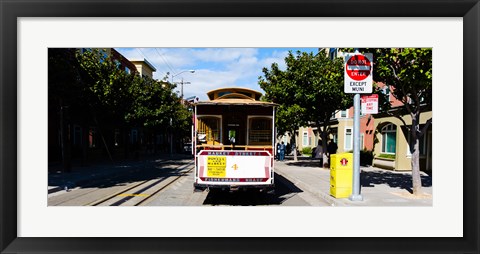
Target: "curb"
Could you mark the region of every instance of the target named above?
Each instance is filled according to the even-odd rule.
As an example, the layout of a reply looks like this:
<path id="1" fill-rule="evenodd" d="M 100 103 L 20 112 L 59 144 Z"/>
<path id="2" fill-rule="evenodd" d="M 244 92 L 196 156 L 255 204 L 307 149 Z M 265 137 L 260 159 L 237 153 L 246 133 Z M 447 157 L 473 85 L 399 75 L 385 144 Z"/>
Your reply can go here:
<path id="1" fill-rule="evenodd" d="M 276 168 L 275 171 L 278 174 L 289 181 L 296 186 L 305 191 L 309 192 L 313 195 L 318 197 L 328 203 L 332 206 L 344 206 L 345 204 L 339 200 L 333 197 L 329 194 L 324 192 L 318 191 L 318 190 L 303 182 L 297 178 L 293 177 L 290 175 L 283 173 L 283 170 L 279 168 Z"/>
<path id="2" fill-rule="evenodd" d="M 61 191 L 63 189 L 59 186 L 51 188 L 48 189 L 48 194 L 49 194 Z"/>

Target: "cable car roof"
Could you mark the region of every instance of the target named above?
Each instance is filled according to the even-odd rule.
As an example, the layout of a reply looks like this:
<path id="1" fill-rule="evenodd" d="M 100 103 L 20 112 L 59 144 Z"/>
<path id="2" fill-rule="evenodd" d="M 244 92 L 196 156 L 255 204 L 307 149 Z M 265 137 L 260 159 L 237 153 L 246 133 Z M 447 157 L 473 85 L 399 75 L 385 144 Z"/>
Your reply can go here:
<path id="1" fill-rule="evenodd" d="M 262 93 L 251 89 L 235 87 L 230 87 L 226 88 L 222 88 L 209 91 L 207 94 L 209 98 L 209 101 L 200 101 L 195 103 L 195 105 L 248 105 L 271 106 L 278 106 L 275 103 L 262 101 L 260 100 Z"/>

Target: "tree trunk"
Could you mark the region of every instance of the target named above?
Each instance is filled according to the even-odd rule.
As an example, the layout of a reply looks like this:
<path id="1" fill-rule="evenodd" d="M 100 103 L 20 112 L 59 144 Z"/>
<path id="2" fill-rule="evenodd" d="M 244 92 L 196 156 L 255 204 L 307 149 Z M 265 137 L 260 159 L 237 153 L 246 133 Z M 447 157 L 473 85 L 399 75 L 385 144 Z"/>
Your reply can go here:
<path id="1" fill-rule="evenodd" d="M 323 126 L 317 125 L 317 130 L 319 131 L 319 135 L 321 139 L 322 143 L 322 159 L 320 167 L 325 168 L 329 168 L 328 162 L 327 147 L 327 141 L 328 133 L 327 126 L 326 124 Z M 326 121 L 323 122 L 326 123 Z"/>
<path id="2" fill-rule="evenodd" d="M 415 113 L 417 114 L 412 114 L 412 118 L 411 135 L 410 135 L 413 142 L 413 149 L 411 148 L 411 152 L 412 156 L 411 160 L 412 172 L 412 190 L 414 195 L 418 196 L 422 194 L 421 186 L 422 188 L 420 173 L 419 157 L 420 153 L 419 148 L 419 138 L 418 131 L 419 127 L 420 113 Z"/>
<path id="3" fill-rule="evenodd" d="M 412 181 L 413 187 L 412 185 L 413 194 L 416 195 L 420 195 L 422 192 L 421 188 L 422 186 L 420 173 L 419 156 L 419 142 L 418 137 L 415 141 L 414 150 L 412 154 L 412 158 L 411 162 L 412 168 Z"/>
<path id="4" fill-rule="evenodd" d="M 321 131 L 322 142 L 322 146 L 323 156 L 322 154 L 323 162 L 322 160 L 323 164 L 322 167 L 325 168 L 329 168 L 328 162 L 327 147 L 327 138 L 328 134 L 326 130 L 326 127 L 324 127 L 322 133 Z"/>
<path id="5" fill-rule="evenodd" d="M 98 130 L 98 132 L 102 140 L 102 142 L 104 146 L 106 152 L 111 162 L 113 163 L 114 161 L 109 148 L 105 139 L 105 136 L 103 134 L 102 128 L 97 120 L 96 114 L 94 114 L 94 121 L 97 126 Z"/>
<path id="6" fill-rule="evenodd" d="M 71 153 L 70 138 L 68 134 L 68 125 L 66 122 L 65 117 L 66 111 L 65 107 L 62 102 L 61 100 L 60 102 L 60 133 L 62 158 L 63 168 L 63 172 L 71 172 Z"/>
<path id="7" fill-rule="evenodd" d="M 295 131 L 291 132 L 293 133 L 295 142 L 295 146 L 293 150 L 294 154 L 294 162 L 297 162 L 298 160 L 297 156 L 298 144 L 297 135 Z"/>
<path id="8" fill-rule="evenodd" d="M 88 125 L 84 125 L 86 126 L 82 126 L 82 139 L 81 143 L 82 149 L 82 166 L 87 166 L 88 164 L 88 140 L 89 142 L 88 135 Z"/>
<path id="9" fill-rule="evenodd" d="M 125 124 L 122 127 L 122 136 L 123 144 L 124 158 L 126 161 L 129 157 L 129 143 L 130 145 L 129 138 L 128 133 L 127 133 L 129 130 Z"/>

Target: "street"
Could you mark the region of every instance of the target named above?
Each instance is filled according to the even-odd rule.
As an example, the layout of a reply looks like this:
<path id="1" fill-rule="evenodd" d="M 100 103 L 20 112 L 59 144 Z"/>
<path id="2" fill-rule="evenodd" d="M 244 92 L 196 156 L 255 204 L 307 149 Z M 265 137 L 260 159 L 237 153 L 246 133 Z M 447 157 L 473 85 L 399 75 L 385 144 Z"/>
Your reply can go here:
<path id="1" fill-rule="evenodd" d="M 249 190 L 225 191 L 214 189 L 197 192 L 193 192 L 193 181 L 194 165 L 192 159 L 183 159 L 181 160 L 152 161 L 141 167 L 128 170 L 104 177 L 99 177 L 84 185 L 48 194 L 48 206 L 327 206 L 326 202 L 300 189 L 281 175 L 275 174 L 275 193 L 263 193 L 253 189 Z"/>

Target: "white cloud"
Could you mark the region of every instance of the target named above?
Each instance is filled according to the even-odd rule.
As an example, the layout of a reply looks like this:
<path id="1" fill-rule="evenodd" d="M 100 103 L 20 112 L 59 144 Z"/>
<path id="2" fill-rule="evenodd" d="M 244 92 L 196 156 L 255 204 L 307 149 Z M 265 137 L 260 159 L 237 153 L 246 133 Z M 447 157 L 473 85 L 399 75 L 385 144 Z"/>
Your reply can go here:
<path id="1" fill-rule="evenodd" d="M 178 82 L 182 79 L 191 84 L 184 84 L 184 97 L 197 96 L 202 100 L 207 100 L 206 93 L 211 90 L 223 87 L 245 87 L 263 92 L 258 85 L 258 77 L 263 75 L 262 70 L 263 66 L 269 68 L 273 62 L 277 62 L 282 69 L 284 65 L 284 59 L 289 51 L 281 49 L 272 51 L 270 54 L 260 57 L 262 49 L 254 48 L 148 48 L 130 49 L 118 48 L 117 50 L 123 55 L 129 59 L 146 59 L 155 66 L 157 70 L 154 74 L 154 78 L 159 79 L 163 79 L 167 72 L 172 73 L 179 73 L 185 70 L 195 69 L 195 73 L 186 72 L 176 76 L 174 81 Z M 180 94 L 180 84 L 177 90 Z"/>
<path id="2" fill-rule="evenodd" d="M 242 58 L 255 56 L 259 50 L 252 48 L 208 48 L 206 49 L 192 49 L 191 54 L 192 52 L 192 57 L 197 58 L 195 59 L 199 61 L 210 62 L 229 62 L 236 61 Z"/>

